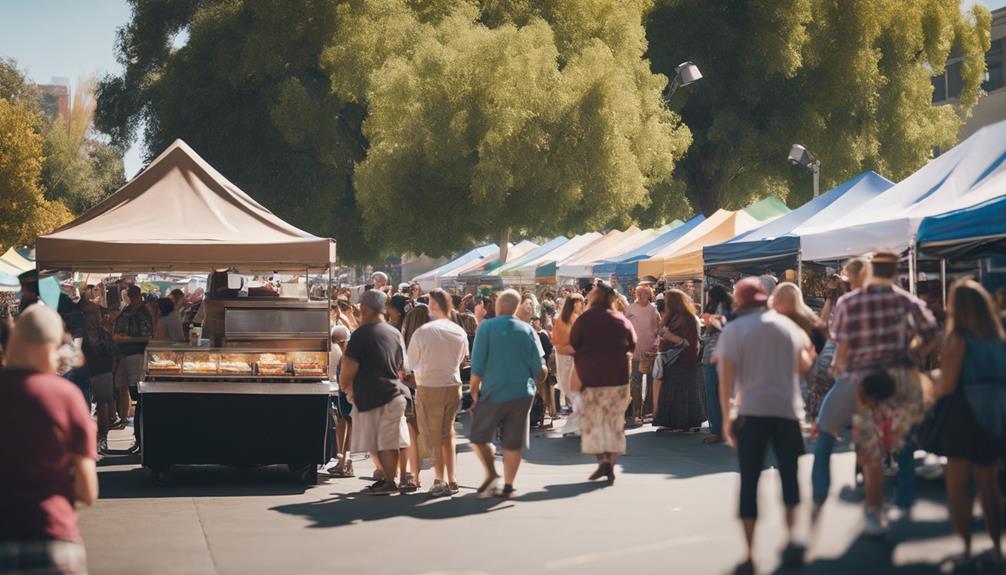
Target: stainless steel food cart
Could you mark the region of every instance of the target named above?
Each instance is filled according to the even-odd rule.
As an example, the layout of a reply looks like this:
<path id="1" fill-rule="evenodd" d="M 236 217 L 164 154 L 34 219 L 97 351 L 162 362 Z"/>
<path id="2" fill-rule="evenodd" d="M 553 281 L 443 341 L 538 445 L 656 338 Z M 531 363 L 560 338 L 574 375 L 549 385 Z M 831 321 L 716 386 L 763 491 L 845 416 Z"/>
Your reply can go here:
<path id="1" fill-rule="evenodd" d="M 328 303 L 275 298 L 241 299 L 206 302 L 221 307 L 224 330 L 218 346 L 182 344 L 150 344 L 146 351 L 146 375 L 139 385 L 142 416 L 139 420 L 142 464 L 153 471 L 155 484 L 165 483 L 171 464 L 221 464 L 239 466 L 286 464 L 307 483 L 315 483 L 317 466 L 324 462 L 326 426 L 331 385 L 328 378 L 329 318 Z"/>

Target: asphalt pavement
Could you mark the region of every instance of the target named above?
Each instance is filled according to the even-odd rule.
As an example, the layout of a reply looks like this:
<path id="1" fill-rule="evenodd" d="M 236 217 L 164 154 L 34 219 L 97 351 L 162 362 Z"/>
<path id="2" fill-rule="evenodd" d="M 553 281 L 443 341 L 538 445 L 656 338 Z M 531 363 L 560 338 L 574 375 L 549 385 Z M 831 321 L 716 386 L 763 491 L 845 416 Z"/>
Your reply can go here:
<path id="1" fill-rule="evenodd" d="M 463 491 L 453 498 L 431 500 L 423 493 L 378 498 L 359 495 L 373 468 L 363 454 L 355 455 L 357 478 L 324 480 L 316 486 L 303 486 L 284 466 L 238 469 L 209 466 L 174 467 L 167 487 L 157 487 L 135 457 L 113 456 L 99 462 L 101 499 L 79 515 L 92 575 L 313 574 L 568 574 L 729 573 L 743 555 L 742 535 L 736 516 L 738 479 L 735 456 L 727 445 L 704 445 L 700 434 L 657 434 L 648 426 L 629 431 L 628 455 L 620 459 L 618 480 L 611 486 L 586 481 L 595 464 L 579 452 L 579 438 L 537 432 L 518 477 L 516 496 L 508 500 L 478 501 L 474 489 L 483 479 L 481 467 L 462 436 L 457 474 Z M 760 521 L 756 536 L 758 573 L 870 573 L 928 574 L 944 572 L 960 547 L 948 521 L 941 481 L 920 481 L 920 498 L 911 521 L 895 525 L 887 539 L 862 537 L 862 496 L 852 485 L 854 455 L 843 451 L 833 458 L 833 492 L 816 533 L 809 533 L 809 505 L 803 506 L 800 533 L 810 542 L 806 566 L 795 571 L 779 568 L 779 552 L 784 544 L 780 488 L 777 474 L 770 468 L 763 474 L 760 489 Z M 801 458 L 801 494 L 809 500 L 811 455 Z M 110 447 L 123 450 L 130 444 L 129 429 L 113 434 Z M 976 551 L 990 547 L 983 528 L 977 525 Z M 432 482 L 432 471 L 422 472 L 423 492 Z"/>

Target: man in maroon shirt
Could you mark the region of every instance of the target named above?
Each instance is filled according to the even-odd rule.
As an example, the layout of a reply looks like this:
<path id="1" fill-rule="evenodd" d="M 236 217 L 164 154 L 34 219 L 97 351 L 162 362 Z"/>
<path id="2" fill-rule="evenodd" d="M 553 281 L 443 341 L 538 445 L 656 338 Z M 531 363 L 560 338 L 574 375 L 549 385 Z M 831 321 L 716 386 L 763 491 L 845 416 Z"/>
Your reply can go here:
<path id="1" fill-rule="evenodd" d="M 21 440 L 0 442 L 0 456 L 4 469 L 0 476 L 0 573 L 75 574 L 86 573 L 85 552 L 77 527 L 76 503 L 90 505 L 96 500 L 98 489 L 96 470 L 96 430 L 80 392 L 72 383 L 56 375 L 63 336 L 62 321 L 56 312 L 44 305 L 35 305 L 26 310 L 17 320 L 7 349 L 7 368 L 0 371 L 0 436 Z"/>

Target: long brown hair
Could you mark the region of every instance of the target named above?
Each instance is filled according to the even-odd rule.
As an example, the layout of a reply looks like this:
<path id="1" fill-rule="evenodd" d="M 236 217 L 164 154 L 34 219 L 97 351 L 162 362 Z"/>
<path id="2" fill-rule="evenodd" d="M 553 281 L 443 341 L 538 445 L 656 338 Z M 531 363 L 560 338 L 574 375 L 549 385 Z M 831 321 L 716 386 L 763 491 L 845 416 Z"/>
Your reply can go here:
<path id="1" fill-rule="evenodd" d="M 968 278 L 964 278 L 954 283 L 951 289 L 948 299 L 948 314 L 947 329 L 948 333 L 955 333 L 962 336 L 970 336 L 981 339 L 1006 339 L 1006 334 L 1001 323 L 998 308 L 991 296 L 980 284 Z"/>
<path id="2" fill-rule="evenodd" d="M 692 300 L 686 293 L 678 289 L 672 289 L 664 292 L 664 299 L 665 305 L 663 321 L 662 323 L 666 325 L 675 314 L 687 314 L 693 317 L 696 317 L 696 309 Z"/>
<path id="3" fill-rule="evenodd" d="M 564 302 L 562 311 L 560 315 L 561 320 L 566 324 L 570 323 L 574 311 L 575 305 L 577 301 L 584 302 L 584 297 L 579 293 L 572 293 L 567 296 Z"/>
<path id="4" fill-rule="evenodd" d="M 411 309 L 404 318 L 402 331 L 404 341 L 407 347 L 415 332 L 423 325 L 431 321 L 429 309 L 426 305 L 418 305 Z"/>

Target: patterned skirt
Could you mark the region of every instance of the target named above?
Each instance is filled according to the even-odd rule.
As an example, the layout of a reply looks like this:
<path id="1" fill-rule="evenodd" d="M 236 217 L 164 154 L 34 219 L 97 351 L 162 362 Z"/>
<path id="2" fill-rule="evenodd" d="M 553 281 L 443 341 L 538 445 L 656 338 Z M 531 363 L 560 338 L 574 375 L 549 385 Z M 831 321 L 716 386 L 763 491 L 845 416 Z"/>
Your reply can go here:
<path id="1" fill-rule="evenodd" d="M 806 421 L 812 423 L 816 421 L 824 398 L 835 383 L 835 379 L 830 372 L 837 346 L 834 342 L 829 341 L 822 350 L 811 369 L 806 376 L 808 386 L 805 397 Z"/>
<path id="2" fill-rule="evenodd" d="M 581 449 L 584 454 L 618 453 L 623 455 L 626 451 L 626 440 L 624 431 L 625 421 L 625 411 L 629 401 L 628 385 L 604 387 L 588 387 L 583 389 L 580 395 L 580 419 Z"/>
<path id="3" fill-rule="evenodd" d="M 878 460 L 901 451 L 912 428 L 924 419 L 926 408 L 923 391 L 923 376 L 916 368 L 896 367 L 887 369 L 888 374 L 894 379 L 895 385 L 894 395 L 870 410 L 860 406 L 853 419 L 854 442 L 861 458 Z M 855 379 L 857 385 L 861 382 L 862 376 Z"/>
<path id="4" fill-rule="evenodd" d="M 701 365 L 689 366 L 673 365 L 665 369 L 660 390 L 659 404 L 653 422 L 654 426 L 678 430 L 688 430 L 700 427 L 706 419 L 703 378 Z"/>
<path id="5" fill-rule="evenodd" d="M 30 541 L 0 542 L 0 573 L 15 575 L 87 575 L 85 547 L 81 543 L 62 540 L 37 540 Z"/>

